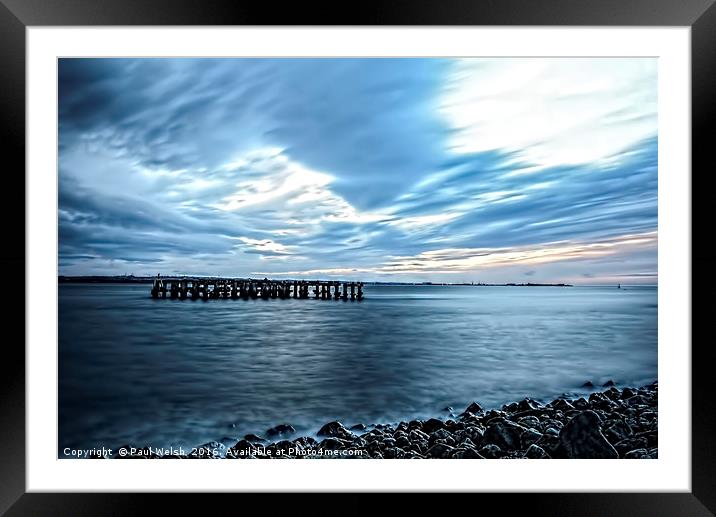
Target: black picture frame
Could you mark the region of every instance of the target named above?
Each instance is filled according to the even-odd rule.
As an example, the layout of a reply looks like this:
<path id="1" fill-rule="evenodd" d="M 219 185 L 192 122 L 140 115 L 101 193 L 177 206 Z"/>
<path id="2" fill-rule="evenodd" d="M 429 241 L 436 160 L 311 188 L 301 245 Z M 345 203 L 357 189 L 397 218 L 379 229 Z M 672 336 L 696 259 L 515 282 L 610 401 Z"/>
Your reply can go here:
<path id="1" fill-rule="evenodd" d="M 25 326 L 25 274 L 25 226 L 18 223 L 25 210 L 25 141 L 25 29 L 30 26 L 143 25 L 514 25 L 691 26 L 692 120 L 692 278 L 707 278 L 714 261 L 706 243 L 696 243 L 695 235 L 710 235 L 704 197 L 710 194 L 705 181 L 712 173 L 710 161 L 716 106 L 716 7 L 713 0 L 403 0 L 364 1 L 350 6 L 339 2 L 283 3 L 279 6 L 267 2 L 163 0 L 0 0 L 0 114 L 0 141 L 4 150 L 5 201 L 1 203 L 4 243 L 0 252 L 6 295 L 10 301 L 3 310 L 6 329 L 20 330 L 15 338 L 3 340 L 0 383 L 0 512 L 9 515 L 93 515 L 137 513 L 146 507 L 145 497 L 132 494 L 25 494 Z M 692 343 L 671 343 L 667 345 L 692 348 L 692 491 L 688 493 L 650 493 L 479 495 L 481 504 L 505 502 L 495 498 L 510 498 L 510 508 L 524 505 L 532 515 L 711 515 L 716 513 L 716 423 L 716 408 L 709 388 L 713 355 L 710 339 L 697 339 L 697 329 L 704 327 L 705 316 L 714 309 L 714 300 L 704 295 L 709 283 L 692 283 Z M 175 494 L 161 501 L 163 508 L 186 503 L 185 497 Z M 373 511 L 358 502 L 355 508 Z M 351 503 L 343 500 L 341 506 L 350 507 Z M 219 505 L 227 498 L 218 496 Z"/>

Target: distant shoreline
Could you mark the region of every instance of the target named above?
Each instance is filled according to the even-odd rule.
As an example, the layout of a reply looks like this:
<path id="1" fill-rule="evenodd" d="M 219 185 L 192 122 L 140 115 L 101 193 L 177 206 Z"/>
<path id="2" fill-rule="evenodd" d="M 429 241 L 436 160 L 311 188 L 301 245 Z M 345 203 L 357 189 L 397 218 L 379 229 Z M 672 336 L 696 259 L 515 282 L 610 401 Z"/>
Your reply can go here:
<path id="1" fill-rule="evenodd" d="M 361 282 L 365 285 L 384 286 L 452 286 L 499 287 L 573 287 L 573 284 L 555 283 L 503 283 L 499 284 L 493 283 L 467 283 L 469 282 L 457 283 L 421 282 Z M 131 284 L 151 284 L 157 277 L 127 275 L 117 276 L 66 276 L 60 275 L 58 278 L 58 283 L 108 283 Z M 222 278 L 220 277 L 197 277 L 185 276 L 188 278 Z M 165 278 L 181 278 L 186 275 L 180 276 L 173 276 Z M 292 281 L 295 279 L 286 279 L 286 281 Z"/>

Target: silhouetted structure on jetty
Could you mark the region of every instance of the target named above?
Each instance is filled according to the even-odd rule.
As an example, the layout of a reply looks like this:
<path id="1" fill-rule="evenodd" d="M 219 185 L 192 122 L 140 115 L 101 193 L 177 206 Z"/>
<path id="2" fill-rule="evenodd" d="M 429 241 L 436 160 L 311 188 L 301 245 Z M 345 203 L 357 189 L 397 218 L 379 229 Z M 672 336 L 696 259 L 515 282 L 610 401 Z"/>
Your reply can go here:
<path id="1" fill-rule="evenodd" d="M 301 299 L 344 300 L 359 301 L 363 300 L 363 283 L 359 282 L 288 280 L 211 278 L 163 278 L 158 275 L 154 280 L 151 291 L 152 298 L 159 299 L 169 298 L 182 300 L 187 299 L 195 300 L 200 299 L 206 301 L 212 299 L 278 299 Z"/>

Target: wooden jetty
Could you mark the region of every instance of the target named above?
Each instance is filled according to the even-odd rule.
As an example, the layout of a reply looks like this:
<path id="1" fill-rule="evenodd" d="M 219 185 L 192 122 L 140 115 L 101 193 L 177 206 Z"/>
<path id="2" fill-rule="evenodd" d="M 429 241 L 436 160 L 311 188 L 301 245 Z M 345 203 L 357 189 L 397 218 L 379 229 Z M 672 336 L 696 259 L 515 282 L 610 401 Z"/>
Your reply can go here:
<path id="1" fill-rule="evenodd" d="M 343 300 L 360 301 L 364 299 L 362 282 L 308 280 L 286 280 L 219 278 L 166 278 L 158 276 L 154 279 L 151 291 L 152 299 L 186 299 L 207 301 L 211 299 L 277 299 L 300 299 Z"/>

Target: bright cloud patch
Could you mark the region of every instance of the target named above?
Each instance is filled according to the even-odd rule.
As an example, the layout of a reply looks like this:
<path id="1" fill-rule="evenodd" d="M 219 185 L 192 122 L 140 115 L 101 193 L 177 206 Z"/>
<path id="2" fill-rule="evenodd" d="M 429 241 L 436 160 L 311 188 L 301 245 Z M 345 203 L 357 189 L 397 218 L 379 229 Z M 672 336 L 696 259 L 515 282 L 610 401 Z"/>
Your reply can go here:
<path id="1" fill-rule="evenodd" d="M 521 160 L 540 165 L 583 164 L 608 157 L 654 134 L 657 114 L 657 59 L 599 58 L 494 58 L 490 59 L 464 59 L 456 64 L 446 86 L 441 111 L 457 132 L 450 140 L 451 149 L 462 154 L 496 150 L 508 150 L 517 153 Z"/>

